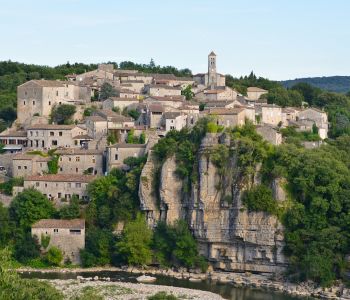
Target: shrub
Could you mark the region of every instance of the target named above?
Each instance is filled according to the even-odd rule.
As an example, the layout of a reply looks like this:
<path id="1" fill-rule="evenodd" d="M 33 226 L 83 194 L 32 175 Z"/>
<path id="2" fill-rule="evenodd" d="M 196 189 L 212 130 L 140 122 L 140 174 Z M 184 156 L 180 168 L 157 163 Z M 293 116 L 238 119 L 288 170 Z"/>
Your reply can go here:
<path id="1" fill-rule="evenodd" d="M 267 212 L 271 214 L 275 214 L 275 216 L 278 212 L 278 208 L 277 203 L 273 198 L 271 189 L 267 187 L 264 185 L 260 184 L 251 188 L 251 189 L 245 192 L 242 199 L 244 204 L 245 204 L 249 211 L 262 211 Z"/>
<path id="2" fill-rule="evenodd" d="M 46 260 L 50 265 L 55 266 L 59 266 L 61 263 L 63 259 L 63 255 L 60 249 L 56 247 L 51 247 L 47 253 L 45 257 Z"/>

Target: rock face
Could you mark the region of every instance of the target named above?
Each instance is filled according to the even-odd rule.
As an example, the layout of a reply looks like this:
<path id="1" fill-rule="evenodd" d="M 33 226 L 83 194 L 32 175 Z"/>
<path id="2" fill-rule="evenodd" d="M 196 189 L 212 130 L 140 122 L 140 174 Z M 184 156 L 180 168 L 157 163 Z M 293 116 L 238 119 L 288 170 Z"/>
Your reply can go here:
<path id="1" fill-rule="evenodd" d="M 247 189 L 246 185 L 241 183 L 236 171 L 236 160 L 234 156 L 227 162 L 230 171 L 227 175 L 219 176 L 217 169 L 210 159 L 210 151 L 220 143 L 229 144 L 228 140 L 213 134 L 208 134 L 203 140 L 200 148 L 198 160 L 198 182 L 193 185 L 190 193 L 184 193 L 182 189 L 182 181 L 175 175 L 176 165 L 175 157 L 169 159 L 162 165 L 159 188 L 160 197 L 158 206 L 145 194 L 145 189 L 140 187 L 140 198 L 145 197 L 140 201 L 143 203 L 141 208 L 147 212 L 149 223 L 153 226 L 156 221 L 161 219 L 171 223 L 178 219 L 184 219 L 188 221 L 190 227 L 200 246 L 200 251 L 211 263 L 214 268 L 229 271 L 246 271 L 268 273 L 277 273 L 283 271 L 287 263 L 282 251 L 284 245 L 283 238 L 283 228 L 276 217 L 263 212 L 248 212 L 241 202 L 242 193 Z M 280 180 L 275 180 L 272 185 L 273 194 L 278 201 L 285 201 L 285 195 Z M 151 162 L 147 162 L 141 176 L 149 172 Z M 259 183 L 260 177 L 255 175 L 252 182 Z"/>

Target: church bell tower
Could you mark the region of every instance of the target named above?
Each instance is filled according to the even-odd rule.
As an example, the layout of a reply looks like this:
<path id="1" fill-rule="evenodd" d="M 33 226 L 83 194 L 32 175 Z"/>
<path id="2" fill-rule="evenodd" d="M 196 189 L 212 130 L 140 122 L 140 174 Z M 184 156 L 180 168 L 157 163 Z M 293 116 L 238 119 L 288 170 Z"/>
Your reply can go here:
<path id="1" fill-rule="evenodd" d="M 212 51 L 208 56 L 208 87 L 209 85 L 212 89 L 213 88 L 216 86 L 217 86 L 217 81 L 216 62 L 216 54 Z"/>

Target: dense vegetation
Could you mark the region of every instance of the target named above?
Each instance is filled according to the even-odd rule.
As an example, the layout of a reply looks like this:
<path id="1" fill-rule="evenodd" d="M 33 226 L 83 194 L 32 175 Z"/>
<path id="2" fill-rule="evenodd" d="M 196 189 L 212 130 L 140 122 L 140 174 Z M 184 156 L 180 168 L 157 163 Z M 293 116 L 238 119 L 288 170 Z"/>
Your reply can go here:
<path id="1" fill-rule="evenodd" d="M 349 93 L 350 91 L 350 76 L 330 76 L 326 77 L 318 77 L 304 78 L 300 78 L 292 80 L 286 80 L 281 82 L 284 87 L 289 88 L 290 88 L 299 83 L 306 83 L 314 87 L 332 92 L 341 93 Z"/>

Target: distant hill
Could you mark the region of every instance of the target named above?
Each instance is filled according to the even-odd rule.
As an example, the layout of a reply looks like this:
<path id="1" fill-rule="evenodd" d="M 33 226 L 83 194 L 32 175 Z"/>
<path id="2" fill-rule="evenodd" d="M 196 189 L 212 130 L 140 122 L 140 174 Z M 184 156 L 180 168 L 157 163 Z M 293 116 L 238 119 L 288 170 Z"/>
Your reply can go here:
<path id="1" fill-rule="evenodd" d="M 303 78 L 299 78 L 292 80 L 281 81 L 282 85 L 287 88 L 289 88 L 298 83 L 303 82 L 307 83 L 313 86 L 329 91 L 341 93 L 346 93 L 350 91 L 350 76 L 331 76 L 327 77 L 317 77 Z"/>

